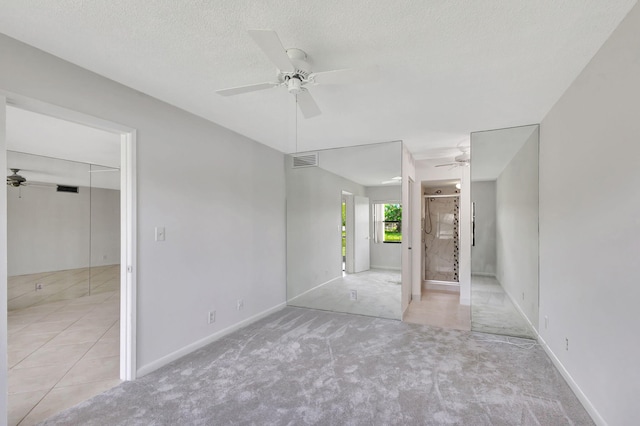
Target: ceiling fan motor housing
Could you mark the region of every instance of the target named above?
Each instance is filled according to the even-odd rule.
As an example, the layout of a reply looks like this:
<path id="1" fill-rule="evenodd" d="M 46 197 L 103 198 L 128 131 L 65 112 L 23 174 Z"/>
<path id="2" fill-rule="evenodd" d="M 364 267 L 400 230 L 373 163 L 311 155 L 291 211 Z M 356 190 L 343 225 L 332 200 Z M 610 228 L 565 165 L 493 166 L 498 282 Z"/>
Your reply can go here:
<path id="1" fill-rule="evenodd" d="M 16 187 L 21 186 L 27 180 L 22 176 L 18 175 L 19 169 L 13 169 L 12 167 L 11 172 L 12 170 L 13 174 L 9 176 L 7 176 L 7 184 L 11 186 Z"/>
<path id="2" fill-rule="evenodd" d="M 280 72 L 280 78 L 287 86 L 289 93 L 296 94 L 302 91 L 302 86 L 308 82 L 308 78 L 311 71 L 311 65 L 305 52 L 296 48 L 290 48 L 285 51 L 296 71 L 292 72 Z"/>

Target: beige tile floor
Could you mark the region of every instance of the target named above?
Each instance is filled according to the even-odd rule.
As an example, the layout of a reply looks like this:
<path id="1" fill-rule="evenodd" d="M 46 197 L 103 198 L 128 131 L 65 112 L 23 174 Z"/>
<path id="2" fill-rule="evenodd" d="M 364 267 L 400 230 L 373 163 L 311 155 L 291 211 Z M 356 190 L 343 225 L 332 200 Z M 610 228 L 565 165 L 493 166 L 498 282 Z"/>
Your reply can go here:
<path id="1" fill-rule="evenodd" d="M 117 291 L 119 287 L 119 265 L 103 266 L 42 273 L 8 277 L 8 310 L 10 311 L 63 300 L 67 300 L 107 291 Z"/>
<path id="2" fill-rule="evenodd" d="M 87 275 L 78 270 L 9 278 L 9 298 L 21 300 L 8 311 L 8 339 L 9 425 L 33 425 L 57 413 L 119 384 L 119 265 L 94 270 L 92 274 L 92 288 L 81 289 L 78 277 Z M 44 299 L 41 294 L 34 296 L 21 290 L 28 289 L 35 294 L 35 284 L 39 282 L 47 282 L 39 292 L 49 290 Z"/>
<path id="3" fill-rule="evenodd" d="M 471 330 L 471 311 L 470 306 L 460 305 L 459 300 L 459 294 L 455 292 L 440 291 L 432 290 L 427 291 L 423 288 L 422 296 L 420 300 L 412 300 L 404 316 L 403 321 L 411 323 L 427 325 L 468 331 Z"/>

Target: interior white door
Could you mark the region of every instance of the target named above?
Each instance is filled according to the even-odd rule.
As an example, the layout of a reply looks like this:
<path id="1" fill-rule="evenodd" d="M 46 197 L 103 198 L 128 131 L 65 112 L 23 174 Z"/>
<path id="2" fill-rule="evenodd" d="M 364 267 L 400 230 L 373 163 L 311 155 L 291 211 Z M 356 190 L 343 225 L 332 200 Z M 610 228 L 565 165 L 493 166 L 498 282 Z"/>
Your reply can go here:
<path id="1" fill-rule="evenodd" d="M 354 196 L 354 273 L 362 272 L 370 269 L 370 245 L 369 234 L 370 230 L 369 223 L 369 199 L 366 197 Z"/>

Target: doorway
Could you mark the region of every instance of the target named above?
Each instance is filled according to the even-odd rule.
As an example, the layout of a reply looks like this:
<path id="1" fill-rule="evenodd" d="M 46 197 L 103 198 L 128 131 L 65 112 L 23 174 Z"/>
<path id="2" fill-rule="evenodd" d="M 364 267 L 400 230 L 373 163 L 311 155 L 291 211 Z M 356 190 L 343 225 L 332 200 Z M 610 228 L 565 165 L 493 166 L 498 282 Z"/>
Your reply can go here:
<path id="1" fill-rule="evenodd" d="M 31 176 L 32 186 L 12 188 L 16 193 L 3 194 L 5 199 L 26 190 L 35 191 L 30 198 L 34 201 L 36 192 L 44 193 L 50 190 L 65 198 L 61 204 L 68 202 L 78 203 L 80 192 L 96 203 L 81 204 L 81 209 L 89 210 L 88 219 L 82 221 L 88 230 L 88 242 L 87 267 L 76 268 L 72 266 L 62 271 L 40 271 L 32 292 L 39 292 L 36 303 L 26 307 L 29 311 L 16 315 L 17 321 L 9 321 L 9 333 L 30 327 L 39 337 L 30 343 L 30 347 L 12 351 L 10 334 L 9 345 L 10 367 L 18 367 L 22 362 L 21 371 L 12 372 L 8 382 L 27 385 L 30 381 L 21 379 L 28 369 L 38 368 L 42 370 L 41 383 L 33 388 L 23 387 L 13 393 L 23 393 L 19 409 L 10 417 L 14 423 L 30 415 L 32 420 L 41 420 L 53 414 L 51 406 L 38 410 L 34 408 L 51 393 L 51 399 L 60 399 L 60 391 L 41 389 L 45 383 L 78 386 L 78 376 L 69 374 L 74 366 L 69 365 L 80 352 L 85 359 L 86 374 L 93 374 L 99 369 L 92 369 L 90 363 L 109 363 L 115 382 L 135 379 L 135 343 L 133 331 L 135 327 L 135 277 L 133 273 L 135 261 L 135 195 L 134 191 L 135 130 L 79 113 L 18 96 L 11 95 L 8 99 L 0 98 L 2 117 L 15 113 L 68 124 L 110 134 L 114 138 L 119 167 L 85 164 L 84 176 L 88 178 L 88 184 L 57 185 L 42 178 L 48 171 L 35 178 L 36 170 L 20 171 L 24 175 Z M 109 208 L 120 228 L 114 235 L 98 216 L 103 216 Z M 82 399 L 63 398 L 67 404 L 63 409 L 90 397 L 86 387 L 75 395 L 83 395 Z M 7 149 L 12 142 L 1 128 L 0 141 L 6 157 L 12 155 Z M 103 188 L 98 182 L 108 180 L 108 176 L 118 184 L 118 191 Z M 42 164 L 53 154 L 44 150 L 37 160 Z M 63 288 L 61 293 L 44 295 L 68 284 L 75 278 L 72 288 Z M 50 343 L 59 345 L 47 356 L 43 347 Z M 93 321 L 90 327 L 76 321 L 81 318 Z M 98 337 L 92 344 L 88 335 L 94 333 Z M 9 397 L 9 411 L 17 407 Z M 103 386 L 114 385 L 113 381 L 103 380 Z M 66 376 L 55 378 L 63 369 Z M 24 149 L 33 153 L 33 145 Z M 12 252 L 3 254 L 10 259 Z M 8 274 L 4 273 L 1 279 L 6 280 Z M 25 282 L 35 277 L 24 277 Z M 73 235 L 81 235 L 74 229 Z M 45 365 L 36 365 L 44 360 Z M 97 382 L 102 377 L 93 377 Z M 55 144 L 50 142 L 48 149 Z M 73 161 L 76 166 L 81 162 Z"/>
<path id="2" fill-rule="evenodd" d="M 470 310 L 468 306 L 461 303 L 460 270 L 460 240 L 462 235 L 460 227 L 460 201 L 461 181 L 456 179 L 437 181 L 422 181 L 421 186 L 421 237 L 420 241 L 421 279 L 420 297 L 412 300 L 404 320 L 409 322 L 463 330 L 470 330 Z"/>

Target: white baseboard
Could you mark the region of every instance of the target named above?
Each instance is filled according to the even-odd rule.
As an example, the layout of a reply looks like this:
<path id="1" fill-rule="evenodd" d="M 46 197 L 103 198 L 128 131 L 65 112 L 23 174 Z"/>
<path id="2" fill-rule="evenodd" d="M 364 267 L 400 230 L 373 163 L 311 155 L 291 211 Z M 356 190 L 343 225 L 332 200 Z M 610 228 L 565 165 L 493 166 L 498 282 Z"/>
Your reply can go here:
<path id="1" fill-rule="evenodd" d="M 496 278 L 496 274 L 494 273 L 475 272 L 474 272 L 472 270 L 471 275 L 474 276 L 478 276 L 491 277 Z"/>
<path id="2" fill-rule="evenodd" d="M 429 281 L 424 281 L 423 286 L 426 290 L 439 291 L 444 291 L 454 293 L 460 293 L 460 283 L 455 283 L 443 281 L 427 280 Z"/>
<path id="3" fill-rule="evenodd" d="M 591 417 L 595 424 L 599 426 L 607 426 L 607 424 L 593 405 L 577 384 L 558 358 L 539 334 L 538 336 L 538 341 L 541 346 L 549 357 L 554 365 L 558 370 L 583 406 Z"/>
<path id="4" fill-rule="evenodd" d="M 599 426 L 607 426 L 607 424 L 574 380 L 563 365 L 540 335 L 537 329 L 533 325 L 529 319 L 524 313 L 520 306 L 514 298 L 506 290 L 505 292 L 512 302 L 513 304 L 534 332 L 537 340 L 549 357 L 554 365 L 559 371 L 574 393 L 594 421 Z"/>
<path id="5" fill-rule="evenodd" d="M 387 266 L 375 265 L 370 265 L 370 269 L 392 270 L 395 271 L 400 271 L 403 269 L 400 267 Z"/>
<path id="6" fill-rule="evenodd" d="M 401 316 L 401 321 L 404 321 L 406 315 L 408 311 L 410 303 L 405 307 L 405 308 L 402 313 Z"/>
<path id="7" fill-rule="evenodd" d="M 294 297 L 287 300 L 287 304 L 289 302 L 295 301 L 294 300 L 303 296 L 315 290 L 340 278 L 342 278 L 342 276 L 338 276 L 331 279 L 316 286 Z"/>
<path id="8" fill-rule="evenodd" d="M 210 335 L 169 354 L 164 356 L 157 360 L 138 368 L 136 377 L 139 378 L 156 370 L 172 362 L 231 333 L 252 323 L 261 319 L 286 307 L 286 303 L 281 303 L 273 307 L 243 320 L 231 326 Z"/>

